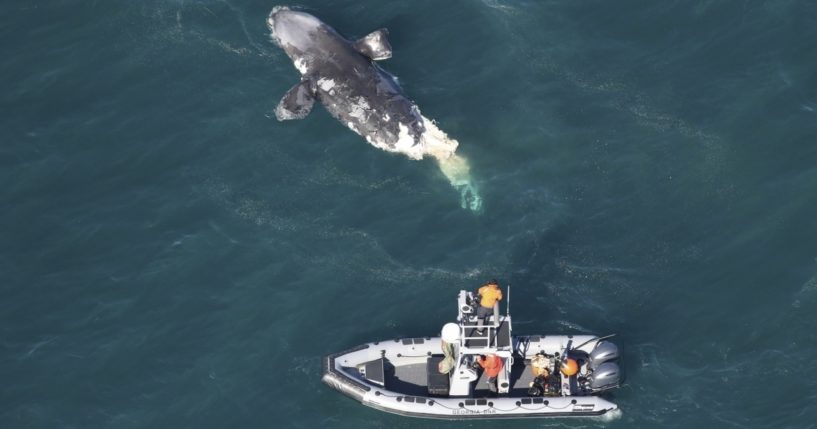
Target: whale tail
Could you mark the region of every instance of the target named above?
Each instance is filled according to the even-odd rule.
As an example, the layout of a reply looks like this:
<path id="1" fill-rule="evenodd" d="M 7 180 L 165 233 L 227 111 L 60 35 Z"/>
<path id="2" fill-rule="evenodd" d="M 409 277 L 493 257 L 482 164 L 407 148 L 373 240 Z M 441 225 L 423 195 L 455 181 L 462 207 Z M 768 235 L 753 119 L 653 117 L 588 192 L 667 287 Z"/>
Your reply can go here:
<path id="1" fill-rule="evenodd" d="M 480 196 L 478 187 L 470 175 L 470 166 L 466 158 L 462 157 L 457 154 L 453 154 L 446 158 L 437 158 L 440 169 L 449 181 L 452 186 L 460 192 L 460 203 L 462 208 L 478 212 L 482 212 L 482 199 Z"/>
<path id="2" fill-rule="evenodd" d="M 459 143 L 455 140 L 450 138 L 429 119 L 422 116 L 425 126 L 425 131 L 422 136 L 422 141 L 424 149 L 424 153 L 432 156 L 437 160 L 441 171 L 449 181 L 452 186 L 460 192 L 460 203 L 462 208 L 478 212 L 482 211 L 482 199 L 477 185 L 471 176 L 469 163 L 467 159 L 455 153 Z"/>

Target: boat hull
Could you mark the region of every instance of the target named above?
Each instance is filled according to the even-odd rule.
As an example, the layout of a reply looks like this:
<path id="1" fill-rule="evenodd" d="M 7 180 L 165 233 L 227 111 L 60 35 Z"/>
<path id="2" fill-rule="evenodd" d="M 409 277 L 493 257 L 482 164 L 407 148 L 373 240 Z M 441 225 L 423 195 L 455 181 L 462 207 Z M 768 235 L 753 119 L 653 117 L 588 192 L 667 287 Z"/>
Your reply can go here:
<path id="1" fill-rule="evenodd" d="M 425 337 L 392 340 L 365 344 L 342 352 L 326 356 L 323 361 L 322 380 L 329 386 L 364 405 L 383 411 L 405 416 L 448 420 L 533 418 L 556 417 L 587 417 L 600 416 L 617 409 L 616 405 L 597 395 L 531 397 L 518 393 L 528 389 L 524 379 L 516 379 L 522 386 L 505 395 L 494 395 L 484 390 L 474 390 L 472 395 L 465 397 L 443 397 L 431 395 L 422 387 L 421 375 L 411 375 L 411 368 L 421 368 L 429 357 L 440 354 L 440 338 Z M 577 344 L 592 339 L 592 336 L 531 336 L 514 338 L 514 347 L 523 357 L 532 355 L 541 350 L 551 353 L 564 347 L 571 341 Z M 397 375 L 390 375 L 381 383 L 367 379 L 355 369 L 368 362 L 375 362 L 380 360 L 394 364 L 390 372 Z M 390 384 L 399 386 L 394 389 Z"/>

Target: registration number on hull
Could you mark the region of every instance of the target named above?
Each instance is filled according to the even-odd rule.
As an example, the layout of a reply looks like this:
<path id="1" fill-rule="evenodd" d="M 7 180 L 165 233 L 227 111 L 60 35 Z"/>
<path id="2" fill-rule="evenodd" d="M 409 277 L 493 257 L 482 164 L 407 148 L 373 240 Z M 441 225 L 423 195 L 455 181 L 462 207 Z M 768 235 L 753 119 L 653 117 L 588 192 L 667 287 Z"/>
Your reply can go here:
<path id="1" fill-rule="evenodd" d="M 479 410 L 457 409 L 452 411 L 452 415 L 479 415 L 496 414 L 496 410 L 491 409 Z"/>

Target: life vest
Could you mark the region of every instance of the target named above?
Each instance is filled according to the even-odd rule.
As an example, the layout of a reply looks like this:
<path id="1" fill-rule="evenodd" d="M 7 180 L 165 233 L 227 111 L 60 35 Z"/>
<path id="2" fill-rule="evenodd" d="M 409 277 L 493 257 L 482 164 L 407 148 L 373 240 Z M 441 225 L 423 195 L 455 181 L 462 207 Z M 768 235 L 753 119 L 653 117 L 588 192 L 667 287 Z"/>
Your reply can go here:
<path id="1" fill-rule="evenodd" d="M 479 359 L 478 364 L 484 369 L 485 373 L 488 377 L 497 377 L 503 366 L 503 363 L 501 358 L 493 354 L 489 354 L 485 359 Z"/>
<path id="2" fill-rule="evenodd" d="M 493 308 L 497 301 L 502 300 L 502 291 L 496 286 L 498 285 L 490 284 L 481 287 L 478 292 L 481 297 L 480 306 L 488 308 Z"/>

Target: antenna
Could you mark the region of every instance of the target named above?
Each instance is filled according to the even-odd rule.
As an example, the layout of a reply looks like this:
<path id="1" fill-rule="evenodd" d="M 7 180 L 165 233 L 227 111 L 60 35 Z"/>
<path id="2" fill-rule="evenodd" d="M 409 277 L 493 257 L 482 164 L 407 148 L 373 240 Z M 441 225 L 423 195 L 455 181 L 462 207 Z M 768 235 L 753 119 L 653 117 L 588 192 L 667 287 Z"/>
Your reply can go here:
<path id="1" fill-rule="evenodd" d="M 506 315 L 509 316 L 510 314 L 509 310 L 510 294 L 510 284 L 508 284 L 507 289 L 506 309 Z"/>

